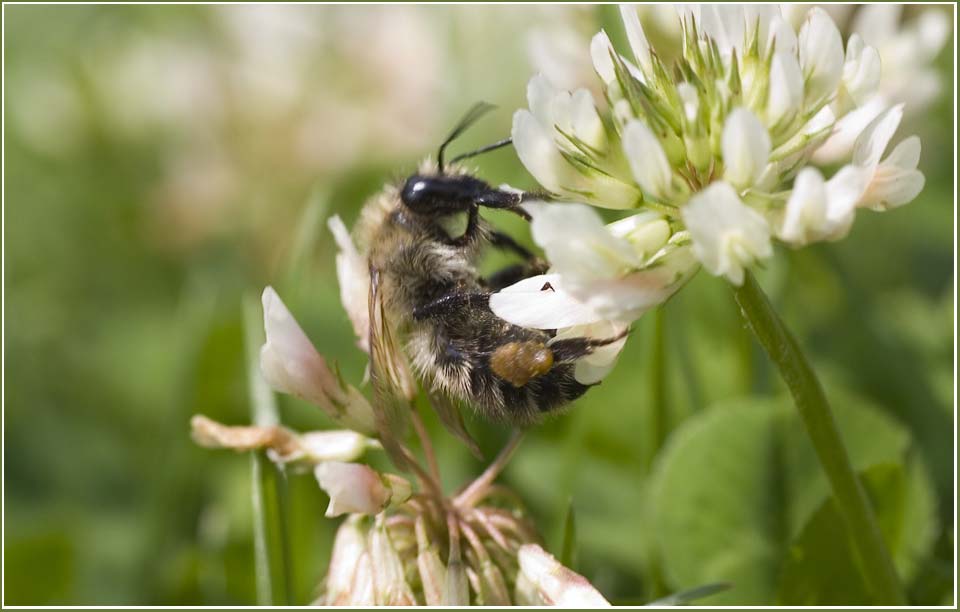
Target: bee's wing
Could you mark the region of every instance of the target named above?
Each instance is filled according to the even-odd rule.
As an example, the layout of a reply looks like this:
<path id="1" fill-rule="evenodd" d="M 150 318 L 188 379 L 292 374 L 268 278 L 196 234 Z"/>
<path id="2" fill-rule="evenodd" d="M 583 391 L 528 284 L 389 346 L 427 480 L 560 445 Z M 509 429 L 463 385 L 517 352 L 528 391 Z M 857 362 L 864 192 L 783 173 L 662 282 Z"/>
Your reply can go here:
<path id="1" fill-rule="evenodd" d="M 440 393 L 429 393 L 431 403 L 441 422 L 449 433 L 453 435 L 463 442 L 477 459 L 482 460 L 483 455 L 477 443 L 466 429 L 460 408 L 455 402 L 444 396 Z"/>
<path id="2" fill-rule="evenodd" d="M 370 379 L 374 393 L 374 417 L 380 440 L 393 462 L 402 469 L 409 465 L 400 443 L 407 429 L 412 398 L 415 392 L 406 359 L 397 342 L 397 333 L 383 304 L 383 296 L 380 290 L 381 277 L 378 269 L 370 267 L 369 316 Z"/>

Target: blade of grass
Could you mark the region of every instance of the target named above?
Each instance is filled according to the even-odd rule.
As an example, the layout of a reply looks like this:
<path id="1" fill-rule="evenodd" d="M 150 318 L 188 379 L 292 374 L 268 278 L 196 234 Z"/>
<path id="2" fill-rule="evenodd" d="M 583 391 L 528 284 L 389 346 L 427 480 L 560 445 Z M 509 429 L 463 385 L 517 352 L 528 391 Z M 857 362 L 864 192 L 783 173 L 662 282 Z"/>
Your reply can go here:
<path id="1" fill-rule="evenodd" d="M 292 288 L 309 286 L 301 281 L 307 271 L 308 265 L 317 245 L 317 241 L 323 237 L 330 239 L 330 234 L 325 225 L 330 202 L 329 190 L 323 187 L 315 187 L 311 193 L 304 207 L 299 220 L 296 233 L 286 256 L 282 272 L 286 281 L 284 285 Z"/>
<path id="2" fill-rule="evenodd" d="M 685 604 L 729 589 L 730 585 L 726 583 L 715 583 L 693 588 L 675 593 L 661 599 L 646 604 L 646 606 L 680 606 Z"/>
<path id="3" fill-rule="evenodd" d="M 567 511 L 563 527 L 563 534 L 561 548 L 560 560 L 561 564 L 568 568 L 575 570 L 577 549 L 576 544 L 576 536 L 577 538 L 575 512 L 572 497 L 568 503 Z"/>
<path id="4" fill-rule="evenodd" d="M 254 537 L 257 596 L 259 605 L 290 605 L 292 588 L 290 554 L 286 530 L 287 500 L 285 473 L 266 457 L 265 452 L 252 452 L 251 457 L 252 495 L 254 522 Z M 273 393 L 261 376 L 259 365 L 259 350 L 264 340 L 261 321 L 259 302 L 254 296 L 248 295 L 243 302 L 245 351 L 247 366 L 248 388 L 252 421 L 257 425 L 266 426 L 279 424 L 279 418 L 275 399 Z"/>

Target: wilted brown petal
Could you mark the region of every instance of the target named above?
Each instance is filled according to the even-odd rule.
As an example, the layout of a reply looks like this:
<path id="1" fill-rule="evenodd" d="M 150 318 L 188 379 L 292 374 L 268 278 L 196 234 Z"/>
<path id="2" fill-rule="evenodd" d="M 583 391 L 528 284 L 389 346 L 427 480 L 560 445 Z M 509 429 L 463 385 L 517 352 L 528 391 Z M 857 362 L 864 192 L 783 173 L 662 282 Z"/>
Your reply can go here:
<path id="1" fill-rule="evenodd" d="M 191 431 L 194 441 L 201 446 L 209 448 L 225 448 L 240 451 L 245 451 L 268 448 L 273 450 L 281 456 L 287 456 L 297 451 L 299 447 L 296 434 L 280 426 L 228 426 L 217 422 L 202 415 L 195 415 L 191 420 Z"/>

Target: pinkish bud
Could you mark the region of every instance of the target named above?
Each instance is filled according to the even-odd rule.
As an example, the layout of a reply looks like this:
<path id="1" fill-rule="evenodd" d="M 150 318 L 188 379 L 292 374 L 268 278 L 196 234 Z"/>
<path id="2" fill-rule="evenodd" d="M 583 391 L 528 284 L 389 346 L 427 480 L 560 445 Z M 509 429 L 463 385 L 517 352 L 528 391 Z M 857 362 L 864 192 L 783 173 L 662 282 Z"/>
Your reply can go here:
<path id="1" fill-rule="evenodd" d="M 330 497 L 330 504 L 326 512 L 326 517 L 333 517 L 347 513 L 375 515 L 379 513 L 392 503 L 398 504 L 409 498 L 412 489 L 409 483 L 400 477 L 392 475 L 381 475 L 368 466 L 362 464 L 331 461 L 319 464 L 315 469 L 315 475 L 319 484 Z"/>
<path id="2" fill-rule="evenodd" d="M 584 577 L 563 566 L 551 555 L 535 544 L 526 544 L 521 547 L 518 554 L 520 572 L 534 584 L 542 597 L 548 604 L 563 607 L 606 607 L 611 605 Z"/>
<path id="3" fill-rule="evenodd" d="M 317 351 L 272 287 L 267 287 L 262 294 L 266 340 L 260 351 L 261 371 L 266 382 L 277 391 L 294 395 L 319 406 L 332 417 L 350 428 L 368 434 L 375 430 L 372 408 L 363 396 L 354 388 L 342 383 L 330 369 L 325 360 Z"/>

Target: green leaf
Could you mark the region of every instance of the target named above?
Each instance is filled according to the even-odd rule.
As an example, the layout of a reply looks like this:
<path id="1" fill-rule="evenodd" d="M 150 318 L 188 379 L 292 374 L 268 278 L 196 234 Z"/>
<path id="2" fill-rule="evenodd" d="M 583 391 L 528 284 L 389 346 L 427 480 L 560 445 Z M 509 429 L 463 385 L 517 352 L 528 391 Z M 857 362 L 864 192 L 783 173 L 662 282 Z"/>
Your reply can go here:
<path id="1" fill-rule="evenodd" d="M 871 601 L 870 594 L 861 576 L 854 550 L 850 543 L 833 499 L 824 500 L 789 549 L 778 589 L 777 604 L 802 606 L 855 605 Z M 935 506 L 931 482 L 918 461 L 912 461 L 906 466 L 889 464 L 875 466 L 865 471 L 862 478 L 879 517 L 882 530 L 900 574 L 906 578 L 914 573 L 919 560 L 928 553 L 936 533 Z"/>
<path id="2" fill-rule="evenodd" d="M 667 581 L 675 588 L 714 582 L 731 582 L 731 590 L 708 599 L 709 604 L 769 604 L 775 597 L 782 560 L 794 538 L 826 499 L 829 489 L 800 421 L 788 400 L 784 399 L 755 399 L 727 402 L 690 418 L 672 436 L 655 468 L 653 480 L 653 532 L 657 535 Z M 875 464 L 901 464 L 910 438 L 900 426 L 864 402 L 831 389 L 838 422 L 856 471 L 862 471 Z"/>

